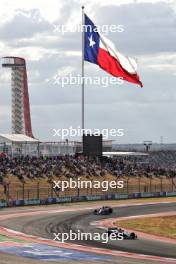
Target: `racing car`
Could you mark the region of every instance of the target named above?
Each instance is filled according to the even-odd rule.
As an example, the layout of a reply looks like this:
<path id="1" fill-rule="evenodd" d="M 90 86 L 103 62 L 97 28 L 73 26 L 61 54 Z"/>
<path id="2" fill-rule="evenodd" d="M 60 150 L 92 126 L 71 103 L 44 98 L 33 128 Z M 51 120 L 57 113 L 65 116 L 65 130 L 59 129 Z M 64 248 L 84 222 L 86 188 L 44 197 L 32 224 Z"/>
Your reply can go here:
<path id="1" fill-rule="evenodd" d="M 118 234 L 122 234 L 123 235 L 123 239 L 129 239 L 133 240 L 137 239 L 137 235 L 133 232 L 131 232 L 131 233 L 120 228 L 116 228 L 112 227 L 114 228 L 108 228 L 108 236 L 112 235 L 110 234 L 115 234 L 117 238 L 118 236 Z"/>
<path id="2" fill-rule="evenodd" d="M 107 206 L 104 206 L 100 208 L 94 210 L 94 214 L 97 215 L 111 215 L 109 214 L 113 213 L 113 209 L 111 207 Z"/>

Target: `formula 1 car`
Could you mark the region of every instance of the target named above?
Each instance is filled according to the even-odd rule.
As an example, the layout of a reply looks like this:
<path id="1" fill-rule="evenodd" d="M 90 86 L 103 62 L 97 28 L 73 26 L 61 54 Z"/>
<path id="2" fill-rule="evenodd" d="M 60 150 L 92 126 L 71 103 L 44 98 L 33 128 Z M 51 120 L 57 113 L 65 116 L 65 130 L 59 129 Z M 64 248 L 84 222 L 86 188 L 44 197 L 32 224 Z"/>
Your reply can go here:
<path id="1" fill-rule="evenodd" d="M 108 228 L 108 231 L 107 232 L 109 237 L 112 233 L 113 234 L 117 235 L 115 236 L 118 237 L 118 234 L 123 234 L 123 239 L 129 239 L 133 240 L 137 239 L 137 235 L 133 232 L 131 232 L 131 233 L 120 228 L 116 228 L 112 227 L 114 228 Z"/>
<path id="2" fill-rule="evenodd" d="M 94 212 L 95 215 L 111 215 L 109 214 L 113 213 L 113 209 L 112 208 L 107 206 L 104 206 L 98 209 L 95 209 Z"/>

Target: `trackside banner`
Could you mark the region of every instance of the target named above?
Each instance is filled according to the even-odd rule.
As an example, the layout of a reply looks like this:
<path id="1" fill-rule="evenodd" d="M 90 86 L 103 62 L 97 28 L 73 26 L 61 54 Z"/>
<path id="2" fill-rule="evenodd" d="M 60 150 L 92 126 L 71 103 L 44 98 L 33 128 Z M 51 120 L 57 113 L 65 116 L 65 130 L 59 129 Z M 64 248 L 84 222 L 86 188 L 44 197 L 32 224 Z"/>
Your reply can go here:
<path id="1" fill-rule="evenodd" d="M 45 205 L 49 204 L 68 203 L 75 202 L 92 201 L 111 200 L 133 199 L 143 198 L 162 197 L 176 197 L 176 192 L 155 192 L 153 193 L 142 193 L 122 194 L 116 194 L 96 195 L 81 196 L 67 197 L 62 197 L 42 199 L 19 200 L 16 200 L 7 202 L 3 200 L 0 201 L 0 208 L 7 207 L 21 206 L 34 205 Z"/>

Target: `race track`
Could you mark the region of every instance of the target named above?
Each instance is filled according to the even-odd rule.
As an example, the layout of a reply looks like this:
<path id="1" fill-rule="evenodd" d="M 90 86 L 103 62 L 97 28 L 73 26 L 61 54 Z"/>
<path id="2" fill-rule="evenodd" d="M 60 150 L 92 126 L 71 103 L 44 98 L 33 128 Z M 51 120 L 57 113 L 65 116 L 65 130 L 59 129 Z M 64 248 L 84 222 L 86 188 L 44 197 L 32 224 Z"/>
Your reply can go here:
<path id="1" fill-rule="evenodd" d="M 2 226 L 25 233 L 30 234 L 41 237 L 48 238 L 52 240 L 54 239 L 53 233 L 60 233 L 64 232 L 68 233 L 70 229 L 75 233 L 79 228 L 82 232 L 93 233 L 97 232 L 102 233 L 105 231 L 91 224 L 92 222 L 110 217 L 123 217 L 157 213 L 164 212 L 170 212 L 175 211 L 176 207 L 176 203 L 158 203 L 160 204 L 140 205 L 118 207 L 114 208 L 114 213 L 110 216 L 96 216 L 92 214 L 93 209 L 84 210 L 62 211 L 64 212 L 49 213 L 49 211 L 44 211 L 40 214 L 32 214 L 25 217 L 3 220 L 5 221 L 1 221 L 1 226 Z M 68 242 L 76 244 L 80 244 L 93 247 L 100 248 L 130 252 L 148 255 L 151 255 L 168 258 L 176 258 L 176 244 L 171 244 L 164 242 L 145 239 L 143 237 L 139 237 L 139 239 L 134 241 L 132 240 L 114 241 L 110 241 L 106 244 L 102 243 L 102 241 L 68 241 Z"/>

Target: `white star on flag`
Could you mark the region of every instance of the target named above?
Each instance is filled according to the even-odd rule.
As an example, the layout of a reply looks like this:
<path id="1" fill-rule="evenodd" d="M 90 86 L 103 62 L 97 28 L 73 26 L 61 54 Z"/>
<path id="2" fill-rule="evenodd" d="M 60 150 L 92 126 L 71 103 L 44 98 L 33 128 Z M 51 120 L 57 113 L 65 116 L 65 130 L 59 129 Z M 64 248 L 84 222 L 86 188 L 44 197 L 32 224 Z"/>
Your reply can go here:
<path id="1" fill-rule="evenodd" d="M 89 46 L 92 47 L 97 43 L 93 40 L 92 34 L 91 37 L 89 39 Z"/>

